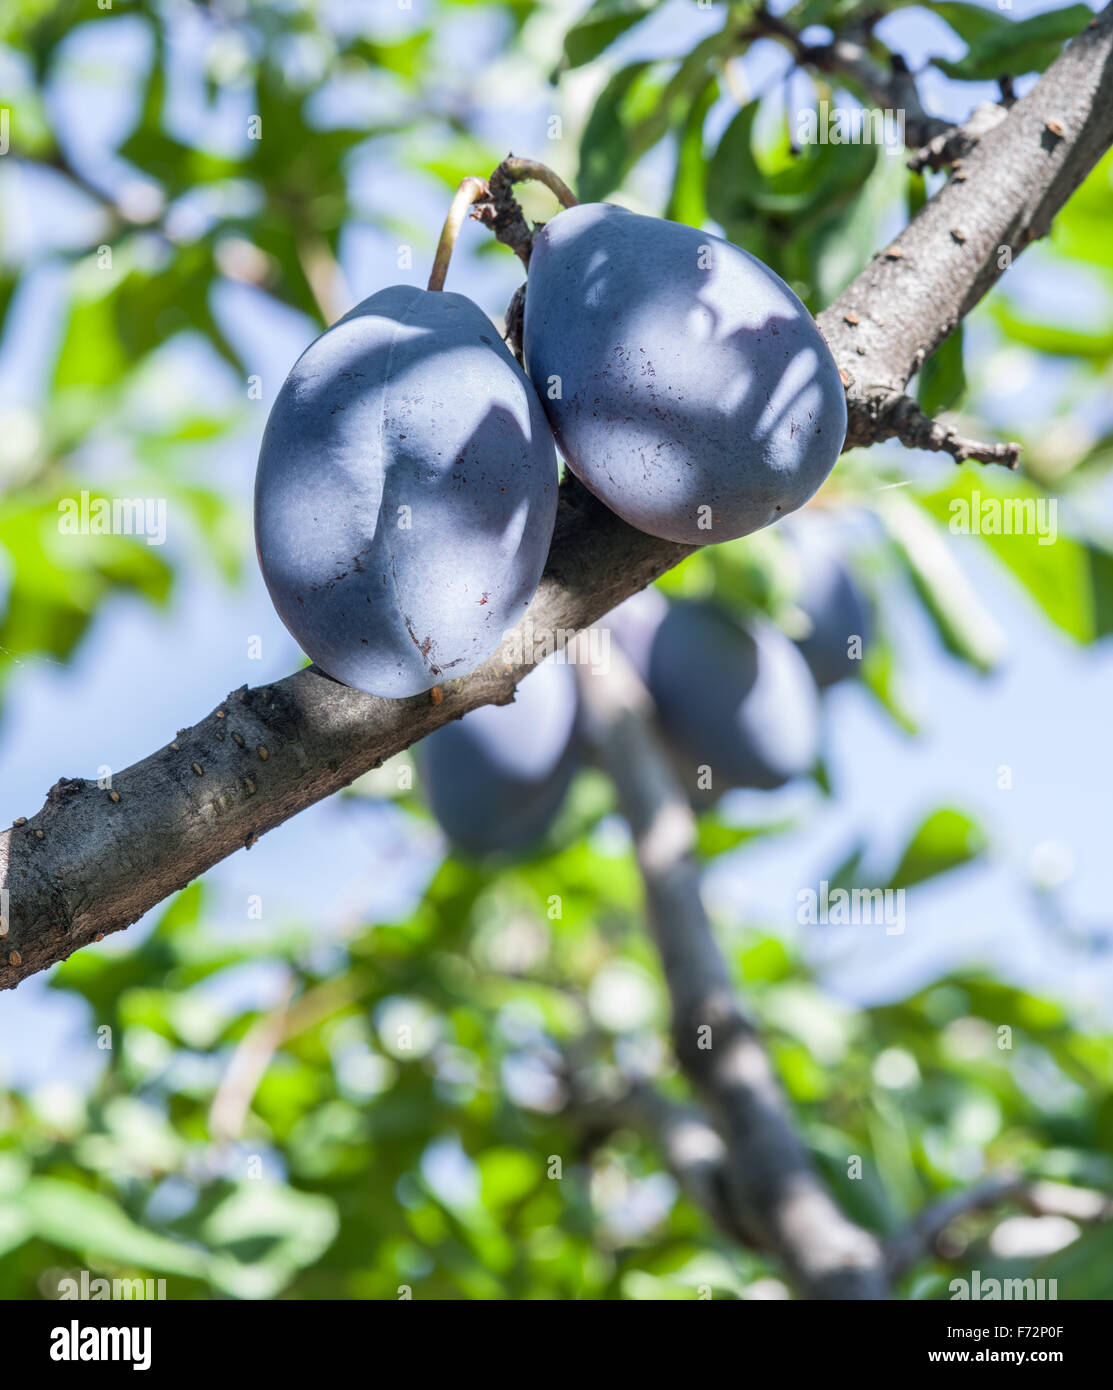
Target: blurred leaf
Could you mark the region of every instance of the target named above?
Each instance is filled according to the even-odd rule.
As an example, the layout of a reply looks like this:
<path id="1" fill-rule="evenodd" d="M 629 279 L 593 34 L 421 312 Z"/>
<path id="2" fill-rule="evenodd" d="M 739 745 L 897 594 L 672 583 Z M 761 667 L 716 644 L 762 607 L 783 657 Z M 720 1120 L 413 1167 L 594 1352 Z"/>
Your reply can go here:
<path id="1" fill-rule="evenodd" d="M 960 0 L 929 0 L 925 7 L 942 18 L 964 42 L 970 45 L 988 36 L 1009 34 L 1016 24 L 998 9 L 991 9 L 980 4 L 964 3 Z"/>
<path id="2" fill-rule="evenodd" d="M 864 683 L 882 707 L 906 733 L 915 734 L 920 730 L 918 722 L 903 700 L 899 683 L 899 673 L 895 653 L 891 644 L 879 634 L 875 634 L 866 651 L 862 665 L 862 676 Z"/>
<path id="3" fill-rule="evenodd" d="M 697 852 L 701 858 L 710 859 L 760 837 L 785 833 L 794 828 L 794 822 L 784 821 L 773 824 L 754 826 L 734 826 L 721 821 L 715 813 L 708 812 L 697 819 Z"/>
<path id="4" fill-rule="evenodd" d="M 584 16 L 566 32 L 563 48 L 563 59 L 558 71 L 577 67 L 594 59 L 616 39 L 652 11 L 656 6 L 657 0 L 595 0 Z"/>
<path id="5" fill-rule="evenodd" d="M 932 62 L 953 79 L 967 81 L 993 80 L 1005 74 L 1017 76 L 1047 68 L 1059 54 L 1064 43 L 1081 33 L 1094 14 L 1086 5 L 1076 4 L 1015 21 L 982 9 L 976 16 L 971 14 L 972 6 L 948 0 L 944 3 L 929 3 L 928 7 L 937 13 L 968 42 L 968 53 L 957 62 L 933 57 Z"/>
<path id="6" fill-rule="evenodd" d="M 1076 1241 L 1042 1262 L 1034 1273 L 1034 1277 L 1058 1280 L 1057 1296 L 1064 1299 L 1107 1300 L 1109 1296 L 1109 1273 L 1113 1260 L 1113 1225 L 1107 1221 L 1086 1232 Z M 1015 1276 L 1024 1279 L 1033 1278 L 1030 1265 Z"/>
<path id="7" fill-rule="evenodd" d="M 979 537 L 1010 570 L 1052 622 L 1080 642 L 1088 642 L 1100 633 L 1095 618 L 1098 602 L 1092 582 L 1106 577 L 1096 551 L 1090 551 L 1059 530 L 1058 501 L 1018 476 L 997 470 L 956 472 L 948 488 L 919 497 L 920 506 L 948 524 L 956 537 Z M 1106 605 L 1110 599 L 1106 590 L 1100 602 Z"/>
<path id="8" fill-rule="evenodd" d="M 656 145 L 671 127 L 689 119 L 691 110 L 711 78 L 714 63 L 724 42 L 723 35 L 715 34 L 697 45 L 668 76 L 669 64 L 638 62 L 623 68 L 612 77 L 597 100 L 581 137 L 579 170 L 577 178 L 578 192 L 582 201 L 598 201 L 620 185 L 641 156 Z"/>
<path id="9" fill-rule="evenodd" d="M 694 101 L 679 134 L 676 168 L 666 213 L 667 218 L 695 227 L 701 226 L 706 218 L 706 205 L 704 191 L 705 156 L 703 131 L 707 115 L 719 96 L 719 87 L 715 78 L 710 78 Z"/>
<path id="10" fill-rule="evenodd" d="M 536 1188 L 544 1173 L 536 1155 L 522 1150 L 496 1147 L 488 1149 L 478 1158 L 483 1205 L 495 1213 L 506 1206 L 519 1202 Z"/>
<path id="11" fill-rule="evenodd" d="M 1113 216 L 1113 152 L 1107 152 L 1093 169 L 1056 217 L 1052 231 L 1052 243 L 1057 251 L 1070 258 L 1113 271 L 1113 239 L 1108 234 L 1110 221 Z"/>
<path id="12" fill-rule="evenodd" d="M 204 1253 L 185 1244 L 142 1228 L 133 1222 L 116 1203 L 106 1196 L 74 1183 L 47 1177 L 34 1177 L 27 1183 L 21 1198 L 23 1209 L 41 1238 L 80 1255 L 159 1274 L 203 1278 L 207 1263 Z"/>
<path id="13" fill-rule="evenodd" d="M 887 887 L 891 889 L 902 889 L 966 863 L 983 853 L 987 844 L 985 833 L 977 823 L 962 812 L 950 807 L 934 811 L 920 826 L 909 842 Z"/>
<path id="14" fill-rule="evenodd" d="M 966 390 L 966 380 L 963 361 L 964 324 L 960 324 L 927 359 L 919 372 L 917 396 L 922 410 L 932 417 L 957 406 Z"/>
<path id="15" fill-rule="evenodd" d="M 1089 332 L 1050 324 L 1034 323 L 1020 317 L 1002 301 L 996 299 L 992 304 L 992 311 L 997 322 L 1011 341 L 1054 355 L 1089 361 L 1095 366 L 1103 366 L 1113 358 L 1113 332 Z"/>
<path id="16" fill-rule="evenodd" d="M 631 128 L 638 110 L 659 108 L 664 83 L 649 77 L 653 65 L 639 61 L 620 70 L 608 81 L 593 108 L 581 138 L 577 188 L 581 202 L 599 201 L 621 182 L 638 157 Z"/>
<path id="17" fill-rule="evenodd" d="M 1004 653 L 1004 637 L 999 627 L 985 608 L 957 562 L 942 532 L 916 502 L 895 490 L 882 494 L 876 505 L 877 512 L 905 560 L 917 591 L 946 649 L 980 671 L 989 672 L 999 663 Z"/>
<path id="18" fill-rule="evenodd" d="M 280 1291 L 298 1269 L 315 1262 L 336 1237 L 339 1227 L 335 1204 L 323 1195 L 304 1193 L 274 1182 L 251 1181 L 241 1184 L 209 1214 L 203 1225 L 203 1235 L 213 1250 L 211 1274 L 215 1283 L 236 1297 L 270 1298 Z"/>

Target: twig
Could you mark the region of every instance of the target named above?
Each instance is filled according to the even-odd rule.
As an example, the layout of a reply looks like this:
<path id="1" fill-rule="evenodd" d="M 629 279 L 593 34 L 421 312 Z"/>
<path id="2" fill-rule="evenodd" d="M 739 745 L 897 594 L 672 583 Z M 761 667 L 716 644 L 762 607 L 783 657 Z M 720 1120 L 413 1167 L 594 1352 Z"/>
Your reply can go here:
<path id="1" fill-rule="evenodd" d="M 1019 468 L 1021 445 L 1015 442 L 990 444 L 979 442 L 960 435 L 951 428 L 925 414 L 914 399 L 904 394 L 900 399 L 886 409 L 874 442 L 896 436 L 906 447 L 948 453 L 958 462 L 969 460 L 985 464 L 1000 464 L 1012 470 Z"/>
<path id="2" fill-rule="evenodd" d="M 926 1254 L 933 1253 L 945 1230 L 959 1217 L 970 1213 L 988 1210 L 1007 1202 L 1019 1202 L 1027 1184 L 1018 1174 L 1004 1173 L 989 1178 L 973 1187 L 945 1197 L 925 1207 L 906 1229 L 885 1244 L 885 1257 L 890 1276 L 895 1280 Z"/>
<path id="3" fill-rule="evenodd" d="M 886 1265 L 895 1280 L 926 1254 L 941 1255 L 940 1242 L 948 1227 L 961 1217 L 976 1212 L 987 1212 L 1006 1204 L 1017 1205 L 1035 1216 L 1062 1215 L 1077 1221 L 1096 1223 L 1113 1218 L 1113 1197 L 1093 1189 L 1027 1178 L 1017 1173 L 1005 1172 L 992 1175 L 969 1189 L 948 1195 L 926 1206 L 906 1228 L 885 1243 Z"/>
<path id="4" fill-rule="evenodd" d="M 489 226 L 498 240 L 514 251 L 528 270 L 535 229 L 529 225 L 513 193 L 514 184 L 525 181 L 540 181 L 553 192 L 564 207 L 576 206 L 577 199 L 554 171 L 541 163 L 515 156 L 511 154 L 494 170 L 489 179 L 489 199 L 479 204 L 475 216 Z"/>
<path id="5" fill-rule="evenodd" d="M 1108 6 L 1064 51 L 1025 97 L 983 135 L 963 161 L 961 178 L 951 178 L 900 234 L 817 319 L 843 374 L 848 406 L 847 448 L 867 445 L 898 435 L 902 419 L 918 438 L 925 434 L 905 404 L 905 388 L 912 375 L 997 281 L 1022 249 L 1047 232 L 1055 215 L 1113 142 L 1113 106 L 1106 94 L 1113 79 L 1113 6 Z M 928 446 L 946 447 L 949 430 L 927 432 Z M 1015 453 L 1006 447 L 999 460 L 1011 464 Z M 953 447 L 961 449 L 972 443 L 955 438 Z"/>
<path id="6" fill-rule="evenodd" d="M 577 666 L 589 734 L 617 788 L 620 804 L 631 830 L 645 888 L 650 922 L 672 1001 L 673 1036 L 680 1064 L 711 1113 L 728 1151 L 723 1199 L 729 1206 L 732 1228 L 781 1257 L 795 1286 L 807 1297 L 830 1299 L 884 1299 L 887 1291 L 880 1247 L 874 1237 L 848 1220 L 829 1196 L 794 1130 L 781 1090 L 753 1025 L 742 1013 L 702 904 L 694 817 L 654 729 L 650 698 L 629 663 L 612 647 L 610 670 L 603 676 Z"/>
<path id="7" fill-rule="evenodd" d="M 1006 104 L 981 103 L 964 124 L 949 126 L 937 134 L 920 147 L 907 162 L 907 166 L 915 172 L 927 168 L 938 170 L 961 159 L 991 130 L 1003 121 L 1009 112 Z"/>

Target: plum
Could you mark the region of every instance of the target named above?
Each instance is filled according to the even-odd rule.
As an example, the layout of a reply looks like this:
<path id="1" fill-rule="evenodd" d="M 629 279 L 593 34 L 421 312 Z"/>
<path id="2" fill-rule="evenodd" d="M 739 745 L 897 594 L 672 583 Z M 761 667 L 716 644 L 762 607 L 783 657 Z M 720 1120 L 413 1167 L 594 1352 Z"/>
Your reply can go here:
<path id="1" fill-rule="evenodd" d="M 792 549 L 798 562 L 799 582 L 796 603 L 807 619 L 808 631 L 795 639 L 819 688 L 826 688 L 861 671 L 860 655 L 850 655 L 850 639 L 859 638 L 863 651 L 872 633 L 872 617 L 866 599 L 831 539 L 819 525 L 802 526 L 798 524 L 789 532 Z"/>
<path id="2" fill-rule="evenodd" d="M 396 285 L 368 297 L 305 350 L 279 392 L 265 430 L 256 477 L 255 526 L 260 566 L 277 613 L 307 654 L 330 676 L 374 695 L 403 698 L 472 671 L 495 651 L 506 629 L 518 622 L 536 588 L 552 541 L 559 475 L 552 434 L 533 388 L 482 309 L 459 294 Z"/>
<path id="3" fill-rule="evenodd" d="M 558 812 L 580 760 L 578 729 L 578 688 L 573 668 L 550 657 L 521 681 L 513 704 L 481 707 L 425 737 L 414 750 L 421 785 L 432 810 L 449 840 L 471 856 L 525 850 L 544 838 Z"/>
<path id="4" fill-rule="evenodd" d="M 612 613 L 614 636 L 644 678 L 689 795 L 698 803 L 699 768 L 710 768 L 713 796 L 729 787 L 774 788 L 812 769 L 818 753 L 819 731 L 817 690 L 805 662 L 791 641 L 776 627 L 762 618 L 743 625 L 714 603 L 685 601 L 660 606 L 656 594 L 652 613 L 644 596 L 638 594 L 636 607 L 630 600 Z"/>
<path id="5" fill-rule="evenodd" d="M 560 212 L 534 239 L 525 295 L 523 353 L 565 459 L 582 482 L 616 514 L 643 532 L 677 542 L 700 544 L 730 540 L 762 528 L 800 507 L 824 481 L 842 449 L 847 423 L 844 389 L 833 358 L 808 310 L 776 274 L 747 252 L 709 233 L 605 204 L 585 204 Z"/>

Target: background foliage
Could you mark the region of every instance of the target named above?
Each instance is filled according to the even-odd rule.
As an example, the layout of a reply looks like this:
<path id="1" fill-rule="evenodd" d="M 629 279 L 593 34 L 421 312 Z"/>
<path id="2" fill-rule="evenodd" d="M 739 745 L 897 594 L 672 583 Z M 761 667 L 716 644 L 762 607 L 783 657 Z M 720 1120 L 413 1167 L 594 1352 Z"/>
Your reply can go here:
<path id="1" fill-rule="evenodd" d="M 465 173 L 488 173 L 510 146 L 553 162 L 581 192 L 717 228 L 770 263 L 818 311 L 932 190 L 876 145 L 795 145 L 792 112 L 860 94 L 784 77 L 785 50 L 744 38 L 753 8 L 599 0 L 586 13 L 519 0 L 481 5 L 123 4 L 93 18 L 87 4 L 9 0 L 0 19 L 0 93 L 11 114 L 9 154 L 0 162 L 0 357 L 10 384 L 0 398 L 0 697 L 41 660 L 71 661 L 121 595 L 166 611 L 186 570 L 210 575 L 214 605 L 250 579 L 248 487 L 262 419 L 252 324 L 295 323 L 304 341 L 357 297 L 395 278 L 422 279 L 450 190 Z M 191 885 L 145 931 L 70 958 L 49 983 L 86 1006 L 81 1048 L 99 1052 L 89 1088 L 16 1083 L 0 1096 L 0 1295 L 51 1297 L 64 1270 L 166 1275 L 173 1297 L 397 1298 L 400 1284 L 424 1298 L 690 1298 L 702 1283 L 724 1298 L 772 1292 L 776 1269 L 725 1240 L 681 1197 L 646 1135 L 586 1133 L 569 1099 L 565 1068 L 581 1068 L 603 1087 L 623 1074 L 655 1075 L 676 1096 L 661 975 L 644 929 L 640 886 L 606 779 L 585 771 L 546 850 L 525 861 L 476 867 L 447 856 L 403 912 L 356 923 L 301 919 L 235 935 L 209 920 L 207 882 Z M 877 604 L 880 626 L 863 675 L 876 718 L 914 738 L 920 716 L 905 684 L 892 593 L 913 597 L 938 640 L 938 660 L 987 674 L 1003 659 L 1000 628 L 968 570 L 1007 573 L 1038 621 L 1085 647 L 1113 628 L 1110 526 L 1113 163 L 1106 158 L 1031 256 L 1046 285 L 1086 278 L 1088 314 L 1002 286 L 924 367 L 920 399 L 1025 444 L 1022 477 L 879 450 L 845 457 L 819 498 Z M 904 997 L 861 1008 L 825 988 L 816 952 L 778 923 L 724 911 L 722 940 L 814 1150 L 846 1210 L 883 1234 L 897 1230 L 929 1199 L 998 1166 L 1113 1190 L 1113 1041 L 1108 1018 L 1018 985 L 994 967 L 927 981 Z M 925 6 L 944 41 L 927 74 L 960 115 L 1000 73 L 1038 73 L 1090 14 L 1080 4 L 1025 17 L 948 0 Z M 993 1237 L 993 1220 L 970 1217 L 960 1269 L 1005 1270 L 1059 1277 L 1061 1298 L 1108 1294 L 1113 1226 L 1028 1231 L 1029 1247 Z M 932 804 L 886 868 L 868 843 L 826 873 L 830 881 L 913 887 L 982 858 L 994 829 L 962 805 Z M 766 533 L 696 555 L 662 585 L 794 622 L 792 567 L 779 535 Z M 83 491 L 165 497 L 191 542 L 163 552 L 131 537 L 60 537 L 56 504 Z M 1060 537 L 953 538 L 946 530 L 952 501 L 975 494 L 1059 499 Z M 700 845 L 712 871 L 772 843 L 807 812 L 769 815 L 749 801 L 703 817 Z M 355 787 L 344 813 L 361 817 L 373 798 L 394 799 L 400 836 L 429 837 L 427 814 L 390 768 Z M 1050 882 L 1036 888 L 1033 911 L 1086 959 L 1109 950 L 1108 932 L 1069 920 Z M 516 279 L 509 253 L 485 244 L 469 271 L 497 318 Z M 843 24 L 865 12 L 851 0 L 803 0 L 786 13 L 795 26 Z M 1038 353 L 1039 400 L 1002 399 L 1001 372 Z M 940 1296 L 953 1270 L 924 1259 L 903 1283 L 905 1297 Z M 903 6 L 882 4 L 880 33 L 898 47 Z M 33 750 L 44 785 L 61 774 L 45 745 Z M 849 1154 L 863 1155 L 864 1178 L 846 1179 Z M 821 767 L 817 799 L 838 792 Z M 1055 737 L 1055 710 L 1033 737 Z"/>

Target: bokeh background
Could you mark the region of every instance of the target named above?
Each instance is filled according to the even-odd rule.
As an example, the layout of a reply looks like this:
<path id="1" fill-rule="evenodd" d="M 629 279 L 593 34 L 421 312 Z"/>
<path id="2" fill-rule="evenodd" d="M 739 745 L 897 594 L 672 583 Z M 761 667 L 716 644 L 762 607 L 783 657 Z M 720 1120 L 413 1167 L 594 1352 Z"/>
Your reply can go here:
<path id="1" fill-rule="evenodd" d="M 900 152 L 869 145 L 793 147 L 799 114 L 822 100 L 853 108 L 861 94 L 799 73 L 776 39 L 741 40 L 753 7 L 680 1 L 454 3 L 450 0 L 82 4 L 8 0 L 0 17 L 0 327 L 0 819 L 33 813 L 58 776 L 100 777 L 140 759 L 237 687 L 287 675 L 302 658 L 271 609 L 256 568 L 249 511 L 255 459 L 268 408 L 293 360 L 326 323 L 386 283 L 424 283 L 451 192 L 464 174 L 487 174 L 509 150 L 547 161 L 581 194 L 716 229 L 768 261 L 816 312 L 885 244 L 943 176 L 910 174 Z M 786 1296 L 775 1266 L 723 1238 L 681 1195 L 647 1136 L 626 1129 L 587 1140 L 561 1072 L 571 1055 L 604 1087 L 636 1072 L 681 1097 L 667 1034 L 667 1003 L 626 832 L 602 772 L 583 772 L 548 843 L 528 858 L 479 866 L 452 856 L 400 759 L 272 832 L 136 925 L 0 998 L 0 1295 L 52 1298 L 67 1271 L 165 1275 L 171 1297 L 422 1298 L 657 1298 Z M 827 693 L 818 775 L 773 793 L 733 792 L 700 821 L 706 899 L 740 989 L 762 1028 L 806 1138 L 847 1211 L 883 1234 L 898 1230 L 928 1201 L 1003 1166 L 1099 1192 L 1113 1192 L 1113 924 L 1108 903 L 1113 673 L 1113 161 L 1106 157 L 1056 221 L 920 374 L 925 405 L 957 411 L 968 433 L 1024 442 L 1020 476 L 887 446 L 846 456 L 814 503 L 876 607 L 877 630 L 861 677 Z M 816 40 L 870 13 L 876 42 L 905 57 L 932 112 L 961 120 L 1011 72 L 1021 94 L 1089 15 L 1086 6 L 800 2 L 786 15 Z M 1109 1295 L 1113 1233 L 1083 1201 L 1076 1218 L 999 1211 L 960 1222 L 945 1259 L 923 1258 L 901 1283 L 902 1297 L 935 1297 L 970 1267 L 1060 1278 L 1060 1298 Z M 697 554 L 661 585 L 784 621 L 792 606 L 780 538 L 766 534 Z M 908 888 L 907 930 L 799 925 L 797 895 L 821 880 Z M 167 540 L 60 534 L 58 502 L 82 494 L 166 499 Z M 1056 498 L 1058 538 L 960 536 L 947 529 L 951 499 Z M 479 227 L 466 226 L 448 281 L 500 322 L 521 267 Z M 552 216 L 549 194 L 524 190 L 527 213 Z M 847 1179 L 847 1154 L 863 1156 L 863 1178 Z"/>

